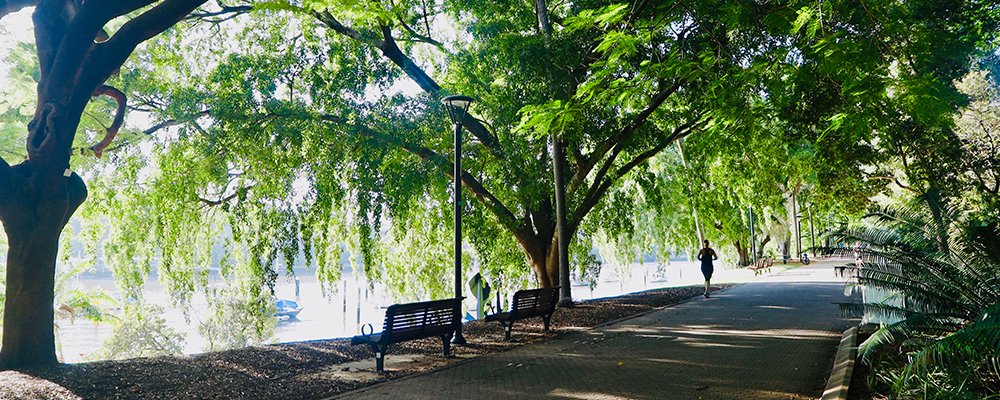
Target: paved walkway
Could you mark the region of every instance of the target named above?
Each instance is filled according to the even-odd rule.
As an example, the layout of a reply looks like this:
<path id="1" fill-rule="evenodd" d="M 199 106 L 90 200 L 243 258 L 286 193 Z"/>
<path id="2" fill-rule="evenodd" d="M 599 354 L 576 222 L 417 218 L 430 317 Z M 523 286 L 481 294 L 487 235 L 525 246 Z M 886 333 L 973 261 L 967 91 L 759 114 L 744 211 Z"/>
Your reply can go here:
<path id="1" fill-rule="evenodd" d="M 841 333 L 850 323 L 840 315 L 835 302 L 844 301 L 844 284 L 832 273 L 833 262 L 819 262 L 811 266 L 794 269 L 721 292 L 709 299 L 701 298 L 602 328 L 570 334 L 540 344 L 524 346 L 507 352 L 481 357 L 441 370 L 376 386 L 341 396 L 350 399 L 584 399 L 607 400 L 646 399 L 816 399 L 822 394 Z"/>

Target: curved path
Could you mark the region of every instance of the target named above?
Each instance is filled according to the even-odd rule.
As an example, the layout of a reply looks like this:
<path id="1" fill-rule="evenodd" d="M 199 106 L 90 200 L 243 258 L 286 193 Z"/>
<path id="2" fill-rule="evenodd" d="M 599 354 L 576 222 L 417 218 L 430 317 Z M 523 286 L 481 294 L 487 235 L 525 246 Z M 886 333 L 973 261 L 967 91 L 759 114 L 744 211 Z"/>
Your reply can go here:
<path id="1" fill-rule="evenodd" d="M 834 262 L 830 261 L 790 270 L 720 292 L 709 299 L 700 298 L 617 323 L 588 331 L 567 334 L 543 343 L 525 346 L 506 352 L 477 358 L 448 368 L 379 385 L 342 395 L 337 398 L 358 399 L 584 399 L 607 400 L 644 399 L 815 399 L 821 395 L 830 371 L 841 333 L 851 322 L 842 317 L 835 302 L 845 302 L 843 282 L 832 274 Z"/>

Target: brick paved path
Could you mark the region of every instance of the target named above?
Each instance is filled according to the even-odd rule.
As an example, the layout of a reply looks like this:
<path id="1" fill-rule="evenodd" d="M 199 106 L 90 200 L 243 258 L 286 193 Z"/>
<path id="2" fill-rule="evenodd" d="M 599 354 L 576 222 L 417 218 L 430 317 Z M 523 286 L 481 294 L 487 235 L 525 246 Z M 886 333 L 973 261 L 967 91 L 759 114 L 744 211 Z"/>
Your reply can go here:
<path id="1" fill-rule="evenodd" d="M 583 399 L 608 400 L 645 399 L 814 399 L 821 396 L 841 333 L 850 323 L 841 316 L 834 302 L 845 301 L 843 284 L 832 272 L 832 262 L 820 262 L 810 266 L 791 270 L 721 292 L 709 299 L 701 298 L 602 328 L 564 335 L 554 340 L 476 359 L 434 372 L 383 384 L 341 396 L 350 399 Z"/>

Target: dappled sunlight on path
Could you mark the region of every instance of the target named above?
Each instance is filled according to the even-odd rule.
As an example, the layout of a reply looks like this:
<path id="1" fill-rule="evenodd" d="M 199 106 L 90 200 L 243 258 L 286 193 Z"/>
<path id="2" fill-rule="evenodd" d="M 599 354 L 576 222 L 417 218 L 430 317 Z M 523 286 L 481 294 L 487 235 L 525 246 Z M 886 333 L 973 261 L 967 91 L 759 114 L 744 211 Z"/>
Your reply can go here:
<path id="1" fill-rule="evenodd" d="M 426 399 L 439 398 L 610 399 L 808 399 L 820 397 L 841 332 L 849 323 L 841 316 L 834 302 L 843 300 L 843 283 L 832 274 L 832 262 L 819 262 L 811 266 L 793 269 L 718 293 L 707 299 L 700 298 L 601 328 L 579 332 L 571 332 L 554 340 L 472 360 L 449 368 L 347 394 L 344 398 L 369 398 Z"/>

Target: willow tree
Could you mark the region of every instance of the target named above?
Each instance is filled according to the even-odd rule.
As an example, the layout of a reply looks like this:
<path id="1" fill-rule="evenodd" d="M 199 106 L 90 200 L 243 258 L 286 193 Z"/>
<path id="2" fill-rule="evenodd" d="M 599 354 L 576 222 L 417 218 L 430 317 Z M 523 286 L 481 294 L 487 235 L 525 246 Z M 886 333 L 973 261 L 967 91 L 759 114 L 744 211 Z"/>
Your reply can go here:
<path id="1" fill-rule="evenodd" d="M 93 96 L 110 96 L 118 103 L 117 114 L 103 139 L 91 148 L 98 155 L 111 143 L 123 121 L 126 99 L 121 91 L 104 83 L 116 72 L 138 45 L 172 26 L 201 4 L 205 0 L 116 1 L 36 0 L 38 1 L 0 1 L 0 18 L 26 7 L 35 6 L 33 17 L 37 54 L 40 68 L 36 108 L 26 136 L 27 159 L 14 165 L 0 159 L 0 215 L 8 240 L 7 274 L 2 347 L 0 351 L 0 365 L 7 368 L 56 362 L 53 326 L 53 306 L 55 267 L 61 231 L 87 196 L 87 188 L 81 177 L 70 169 L 70 157 L 82 113 Z M 118 26 L 112 33 L 104 29 L 110 26 Z"/>
<path id="2" fill-rule="evenodd" d="M 565 151 L 567 234 L 579 251 L 591 248 L 583 222 L 601 208 L 628 214 L 629 204 L 605 202 L 609 191 L 678 139 L 696 132 L 723 127 L 713 121 L 718 110 L 741 105 L 746 77 L 760 72 L 741 65 L 745 57 L 770 56 L 753 50 L 761 46 L 780 46 L 771 35 L 788 33 L 796 12 L 782 7 L 743 7 L 734 3 L 721 8 L 708 3 L 642 2 L 633 6 L 601 1 L 537 6 L 517 1 L 429 4 L 413 1 L 389 5 L 319 2 L 297 5 L 273 3 L 231 5 L 195 16 L 214 22 L 225 32 L 227 19 L 238 18 L 239 46 L 204 46 L 214 52 L 207 74 L 167 71 L 156 82 L 132 82 L 137 96 L 165 122 L 186 122 L 181 142 L 166 144 L 174 164 L 180 154 L 208 160 L 213 166 L 199 183 L 172 195 L 189 209 L 225 210 L 240 225 L 248 214 L 280 212 L 282 229 L 271 231 L 294 257 L 304 244 L 307 256 L 314 250 L 338 251 L 336 234 L 350 233 L 374 275 L 394 276 L 394 287 L 409 288 L 415 275 L 431 278 L 424 264 L 437 265 L 449 254 L 429 251 L 451 232 L 442 208 L 449 204 L 450 150 L 440 97 L 448 91 L 478 98 L 466 123 L 470 142 L 461 181 L 474 200 L 465 206 L 467 238 L 489 270 L 519 270 L 528 265 L 541 286 L 558 285 L 556 207 L 550 146 L 553 136 Z M 377 246 L 380 238 L 408 241 L 406 253 Z M 404 95 L 382 92 L 407 80 L 421 93 Z M 163 52 L 153 58 L 200 60 L 205 54 L 168 55 Z M 304 196 L 295 196 L 292 183 L 300 179 L 309 185 Z M 437 29 L 441 25 L 457 27 L 455 36 Z M 387 266 L 408 267 L 403 275 Z M 764 16 L 774 25 L 759 24 Z"/>

